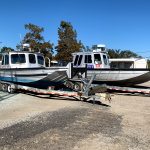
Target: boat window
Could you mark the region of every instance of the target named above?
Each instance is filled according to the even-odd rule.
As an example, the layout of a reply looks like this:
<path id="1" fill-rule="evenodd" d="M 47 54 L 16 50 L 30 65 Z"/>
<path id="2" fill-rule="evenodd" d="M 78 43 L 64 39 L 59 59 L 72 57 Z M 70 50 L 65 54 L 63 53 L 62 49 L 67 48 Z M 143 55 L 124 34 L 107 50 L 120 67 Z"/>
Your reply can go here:
<path id="1" fill-rule="evenodd" d="M 2 65 L 4 65 L 4 56 L 2 56 Z"/>
<path id="2" fill-rule="evenodd" d="M 85 59 L 84 62 L 87 63 L 88 61 L 88 57 L 87 56 L 89 55 L 85 55 Z"/>
<path id="3" fill-rule="evenodd" d="M 5 65 L 8 65 L 9 63 L 9 56 L 7 55 L 5 55 Z"/>
<path id="4" fill-rule="evenodd" d="M 91 55 L 85 55 L 85 61 L 83 62 L 88 63 L 92 63 L 92 60 Z"/>
<path id="5" fill-rule="evenodd" d="M 82 64 L 81 63 L 83 55 L 80 55 L 78 63 L 78 66 Z"/>
<path id="6" fill-rule="evenodd" d="M 38 64 L 44 65 L 44 58 L 41 56 L 37 56 L 38 62 Z"/>
<path id="7" fill-rule="evenodd" d="M 12 64 L 21 63 L 25 63 L 26 62 L 25 55 L 26 54 L 12 54 L 11 57 L 11 62 Z"/>
<path id="8" fill-rule="evenodd" d="M 78 60 L 79 56 L 80 55 L 76 55 L 74 63 L 74 65 L 77 65 Z"/>
<path id="9" fill-rule="evenodd" d="M 125 64 L 124 62 L 124 67 L 125 69 L 134 68 L 134 63 L 132 62 L 126 62 Z"/>
<path id="10" fill-rule="evenodd" d="M 0 53 L 0 62 L 2 59 L 2 55 Z"/>
<path id="11" fill-rule="evenodd" d="M 107 65 L 108 63 L 106 55 L 103 55 L 104 64 Z"/>
<path id="12" fill-rule="evenodd" d="M 35 64 L 36 63 L 36 59 L 34 54 L 29 54 L 29 62 Z"/>
<path id="13" fill-rule="evenodd" d="M 97 64 L 101 64 L 102 62 L 101 63 L 101 58 L 100 54 L 94 54 L 94 63 Z"/>
<path id="14" fill-rule="evenodd" d="M 2 59 L 2 65 L 8 65 L 9 63 L 9 55 L 4 55 Z"/>

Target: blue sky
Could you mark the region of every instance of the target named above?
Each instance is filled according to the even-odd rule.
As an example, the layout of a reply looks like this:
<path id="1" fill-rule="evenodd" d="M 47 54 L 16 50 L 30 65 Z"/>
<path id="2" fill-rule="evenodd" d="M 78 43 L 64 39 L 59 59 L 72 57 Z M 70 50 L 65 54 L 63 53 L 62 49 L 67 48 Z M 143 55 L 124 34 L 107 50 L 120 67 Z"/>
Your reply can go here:
<path id="1" fill-rule="evenodd" d="M 150 57 L 150 0 L 0 0 L 0 43 L 0 47 L 5 46 L 15 48 L 20 41 L 20 34 L 23 38 L 26 32 L 24 28 L 24 24 L 32 23 L 39 26 L 44 27 L 45 30 L 43 34 L 46 40 L 49 40 L 56 45 L 58 39 L 57 30 L 62 20 L 66 21 L 71 22 L 74 28 L 77 32 L 77 38 L 82 41 L 85 46 L 90 46 L 90 47 L 94 44 L 105 44 L 109 48 L 125 50 L 131 50 L 138 53 L 144 57 Z"/>

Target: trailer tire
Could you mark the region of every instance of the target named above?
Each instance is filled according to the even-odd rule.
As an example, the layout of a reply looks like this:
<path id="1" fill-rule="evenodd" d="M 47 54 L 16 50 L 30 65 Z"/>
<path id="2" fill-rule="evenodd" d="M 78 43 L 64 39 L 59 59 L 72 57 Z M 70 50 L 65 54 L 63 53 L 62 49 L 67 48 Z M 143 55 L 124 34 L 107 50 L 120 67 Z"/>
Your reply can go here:
<path id="1" fill-rule="evenodd" d="M 75 88 L 74 87 L 73 83 L 70 81 L 66 81 L 65 86 L 71 89 Z"/>
<path id="2" fill-rule="evenodd" d="M 76 92 L 81 91 L 81 86 L 80 82 L 76 82 L 75 84 L 74 82 L 74 89 Z"/>
<path id="3" fill-rule="evenodd" d="M 2 84 L 0 82 L 0 92 L 2 89 Z"/>
<path id="4" fill-rule="evenodd" d="M 2 90 L 3 92 L 7 92 L 7 84 L 2 84 Z"/>
<path id="5" fill-rule="evenodd" d="M 8 85 L 7 88 L 7 92 L 11 94 L 14 93 L 14 90 L 11 85 Z"/>

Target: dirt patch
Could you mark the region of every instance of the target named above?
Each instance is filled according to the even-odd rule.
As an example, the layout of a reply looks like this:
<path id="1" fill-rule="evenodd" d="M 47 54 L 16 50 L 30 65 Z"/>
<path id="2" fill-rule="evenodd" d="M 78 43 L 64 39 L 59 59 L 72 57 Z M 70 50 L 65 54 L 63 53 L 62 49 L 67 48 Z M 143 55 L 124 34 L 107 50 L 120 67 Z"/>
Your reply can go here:
<path id="1" fill-rule="evenodd" d="M 47 150 L 48 149 L 59 150 L 57 149 L 74 150 L 85 150 L 89 149 L 104 150 L 124 150 L 128 149 L 137 150 L 149 150 L 150 148 L 150 98 L 147 96 L 131 94 L 124 94 L 118 93 L 113 96 L 111 104 L 103 100 L 94 104 L 83 102 L 75 101 L 72 99 L 54 98 L 52 99 L 48 97 L 36 97 L 29 95 L 20 94 L 4 100 L 0 102 L 1 109 L 0 110 L 0 128 L 1 126 L 0 135 L 1 139 L 0 140 L 1 149 L 9 150 L 24 149 L 35 149 L 39 150 L 43 149 Z"/>
<path id="2" fill-rule="evenodd" d="M 18 147 L 26 149 L 29 149 L 28 145 L 29 146 L 30 146 L 34 149 L 43 149 L 43 146 L 50 147 L 53 149 L 64 149 L 69 150 L 76 145 L 77 142 L 91 135 L 100 133 L 106 136 L 111 137 L 115 136 L 119 134 L 121 130 L 121 117 L 110 113 L 107 111 L 95 109 L 87 108 L 82 107 L 84 108 L 65 109 L 57 111 L 42 114 L 38 116 L 31 118 L 30 121 L 23 122 L 19 123 L 7 128 L 0 130 L 1 139 L 0 142 L 0 146 L 9 149 Z M 24 144 L 24 143 L 29 143 L 25 145 Z M 32 141 L 37 141 L 35 142 Z"/>

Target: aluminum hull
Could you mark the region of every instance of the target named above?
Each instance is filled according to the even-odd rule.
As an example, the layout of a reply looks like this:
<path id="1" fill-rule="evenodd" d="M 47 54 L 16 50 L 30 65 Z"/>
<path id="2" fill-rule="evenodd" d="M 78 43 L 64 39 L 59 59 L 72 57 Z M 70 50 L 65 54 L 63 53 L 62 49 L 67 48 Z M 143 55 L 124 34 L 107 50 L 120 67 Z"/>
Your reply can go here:
<path id="1" fill-rule="evenodd" d="M 146 69 L 88 69 L 87 74 L 87 78 L 90 79 L 93 74 L 96 74 L 96 76 L 94 80 L 94 83 L 100 84 L 103 83 L 110 85 L 131 85 L 140 84 L 146 82 L 150 80 L 150 70 Z"/>
<path id="2" fill-rule="evenodd" d="M 6 69 L 0 69 L 0 80 L 2 81 L 9 82 L 22 85 L 34 87 L 39 88 L 46 89 L 50 86 L 59 86 L 63 84 L 67 79 L 68 77 L 66 71 L 66 69 L 60 68 L 14 68 L 10 69 L 4 68 Z"/>

